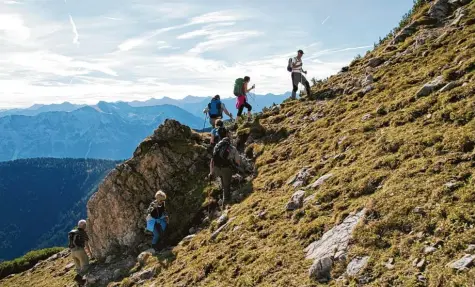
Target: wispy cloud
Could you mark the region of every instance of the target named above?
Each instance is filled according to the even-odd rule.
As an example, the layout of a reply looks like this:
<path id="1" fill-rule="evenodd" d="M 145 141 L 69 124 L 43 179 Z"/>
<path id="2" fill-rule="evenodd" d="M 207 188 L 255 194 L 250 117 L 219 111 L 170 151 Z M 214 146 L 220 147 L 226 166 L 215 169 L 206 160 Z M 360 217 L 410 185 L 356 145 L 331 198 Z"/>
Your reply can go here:
<path id="1" fill-rule="evenodd" d="M 4 1 L 4 4 L 9 5 L 11 5 L 24 4 L 18 1 L 10 0 L 6 1 Z"/>
<path id="2" fill-rule="evenodd" d="M 217 50 L 221 49 L 230 45 L 235 44 L 239 41 L 243 40 L 247 38 L 254 37 L 261 35 L 263 33 L 258 31 L 251 30 L 249 31 L 244 31 L 224 33 L 217 33 L 209 35 L 208 38 L 209 40 L 202 42 L 198 43 L 196 46 L 189 50 L 190 53 L 197 54 L 203 53 L 208 51 Z"/>
<path id="3" fill-rule="evenodd" d="M 321 24 L 324 25 L 330 18 L 330 16 L 329 16 L 323 20 Z"/>
<path id="4" fill-rule="evenodd" d="M 73 43 L 77 45 L 79 45 L 79 35 L 74 21 L 71 15 L 69 13 L 69 20 L 71 24 L 72 28 L 72 32 L 74 33 Z"/>
<path id="5" fill-rule="evenodd" d="M 218 11 L 204 14 L 200 16 L 194 17 L 191 19 L 190 24 L 201 24 L 217 22 L 232 22 L 238 20 L 246 19 L 248 17 L 243 14 L 244 13 L 239 13 L 235 11 L 231 10 L 225 10 L 221 11 Z"/>
<path id="6" fill-rule="evenodd" d="M 110 17 L 104 16 L 103 18 L 110 20 L 119 21 L 123 20 L 124 19 L 114 17 Z"/>
<path id="7" fill-rule="evenodd" d="M 177 39 L 190 39 L 195 38 L 201 36 L 205 36 L 213 34 L 216 30 L 214 29 L 221 27 L 227 27 L 235 25 L 235 22 L 224 22 L 222 23 L 217 23 L 208 25 L 200 29 L 185 33 L 178 36 L 177 35 Z"/>
<path id="8" fill-rule="evenodd" d="M 140 37 L 129 39 L 120 44 L 118 47 L 120 51 L 128 51 L 143 44 L 148 40 L 160 34 L 174 30 L 176 30 L 195 25 L 204 24 L 214 23 L 215 25 L 228 26 L 234 25 L 234 21 L 241 19 L 245 19 L 246 17 L 229 9 L 224 11 L 220 11 L 203 14 L 203 15 L 191 18 L 188 22 L 180 25 L 172 26 L 155 30 L 156 31 L 149 32 Z M 180 39 L 189 39 L 197 36 L 204 35 L 208 35 L 210 27 L 203 27 L 205 28 L 196 31 L 183 34 Z"/>
<path id="9" fill-rule="evenodd" d="M 174 30 L 176 30 L 187 26 L 190 24 L 183 24 L 181 25 L 174 26 L 158 29 L 154 31 L 153 31 L 146 34 L 141 37 L 129 39 L 120 44 L 118 47 L 120 51 L 128 51 L 143 44 L 144 43 L 148 40 L 160 34 Z"/>

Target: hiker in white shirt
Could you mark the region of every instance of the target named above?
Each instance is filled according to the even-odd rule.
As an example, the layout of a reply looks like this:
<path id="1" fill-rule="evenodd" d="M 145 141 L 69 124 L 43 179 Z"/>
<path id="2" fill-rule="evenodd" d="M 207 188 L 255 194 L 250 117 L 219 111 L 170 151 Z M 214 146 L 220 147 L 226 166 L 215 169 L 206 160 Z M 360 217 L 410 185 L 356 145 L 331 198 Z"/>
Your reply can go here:
<path id="1" fill-rule="evenodd" d="M 301 59 L 303 54 L 304 54 L 302 50 L 298 50 L 298 53 L 296 57 L 292 58 L 291 65 L 292 71 L 291 76 L 293 87 L 291 98 L 296 100 L 296 93 L 298 89 L 298 84 L 301 83 L 305 86 L 307 93 L 307 95 L 310 95 L 310 87 L 309 83 L 305 77 L 302 73 L 307 74 L 307 71 L 304 71 L 302 67 L 303 64 Z"/>

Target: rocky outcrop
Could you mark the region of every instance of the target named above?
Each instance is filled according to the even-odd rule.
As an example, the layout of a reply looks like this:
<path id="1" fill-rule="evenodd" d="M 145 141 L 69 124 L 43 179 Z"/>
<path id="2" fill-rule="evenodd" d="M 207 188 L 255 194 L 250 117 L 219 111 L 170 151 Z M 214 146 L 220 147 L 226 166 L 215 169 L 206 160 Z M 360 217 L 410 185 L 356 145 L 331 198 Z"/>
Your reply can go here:
<path id="1" fill-rule="evenodd" d="M 306 259 L 313 259 L 314 262 L 309 271 L 309 276 L 319 281 L 325 277 L 324 274 L 329 273 L 326 267 L 324 268 L 326 272 L 322 272 L 322 262 L 326 262 L 325 266 L 328 266 L 328 258 L 332 260 L 332 261 L 345 259 L 348 251 L 348 247 L 353 231 L 358 223 L 363 217 L 367 209 L 363 209 L 355 214 L 349 216 L 341 223 L 325 233 L 319 240 L 312 243 L 305 249 L 306 255 Z"/>
<path id="2" fill-rule="evenodd" d="M 305 195 L 305 191 L 301 190 L 297 190 L 292 196 L 289 202 L 286 204 L 285 209 L 288 211 L 292 211 L 296 209 L 301 208 L 303 205 Z"/>
<path id="3" fill-rule="evenodd" d="M 444 81 L 443 76 L 438 76 L 438 77 L 431 81 L 427 83 L 417 92 L 416 97 L 424 97 L 429 95 L 433 92 L 439 89 L 444 86 Z"/>
<path id="4" fill-rule="evenodd" d="M 186 233 L 193 217 L 200 208 L 204 200 L 202 180 L 208 172 L 209 155 L 199 134 L 193 132 L 189 127 L 185 126 L 174 120 L 167 120 L 156 130 L 152 136 L 145 139 L 136 150 L 133 157 L 117 167 L 106 178 L 99 187 L 98 191 L 92 196 L 87 205 L 88 223 L 88 231 L 93 254 L 96 258 L 101 259 L 111 253 L 134 249 L 145 240 L 150 240 L 145 233 L 145 222 L 146 210 L 158 189 L 162 189 L 167 195 L 166 207 L 170 217 L 169 227 L 166 232 L 168 242 L 177 243 Z"/>

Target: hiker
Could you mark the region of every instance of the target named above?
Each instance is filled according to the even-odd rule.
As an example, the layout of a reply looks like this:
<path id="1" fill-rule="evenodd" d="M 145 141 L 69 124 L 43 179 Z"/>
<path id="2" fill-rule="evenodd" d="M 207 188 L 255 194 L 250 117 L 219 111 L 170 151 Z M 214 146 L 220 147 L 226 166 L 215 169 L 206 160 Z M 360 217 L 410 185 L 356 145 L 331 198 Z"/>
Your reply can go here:
<path id="1" fill-rule="evenodd" d="M 231 199 L 231 194 L 230 189 L 232 176 L 236 165 L 241 166 L 241 159 L 237 150 L 232 144 L 227 131 L 225 127 L 221 127 L 217 130 L 221 140 L 215 147 L 213 151 L 213 157 L 210 163 L 210 171 L 209 178 L 211 179 L 213 175 L 220 178 L 223 191 L 223 205 L 226 203 L 230 203 Z"/>
<path id="2" fill-rule="evenodd" d="M 221 119 L 217 119 L 215 123 L 215 127 L 210 131 L 211 135 L 210 144 L 214 146 L 217 142 L 218 143 L 221 139 L 218 133 L 218 129 L 221 127 L 224 127 L 224 124 L 222 120 Z"/>
<path id="3" fill-rule="evenodd" d="M 161 190 L 156 192 L 154 201 L 152 201 L 147 210 L 147 215 L 146 219 L 147 225 L 147 230 L 153 232 L 152 247 L 157 251 L 164 246 L 159 243 L 163 242 L 164 232 L 168 226 L 169 220 L 168 214 L 165 210 L 165 206 L 166 194 Z"/>
<path id="4" fill-rule="evenodd" d="M 290 60 L 289 58 L 289 65 L 291 69 L 291 76 L 293 87 L 291 98 L 292 99 L 296 99 L 296 93 L 298 89 L 298 84 L 301 83 L 305 86 L 307 94 L 307 96 L 310 96 L 310 87 L 309 83 L 306 78 L 302 74 L 302 73 L 307 74 L 307 71 L 304 71 L 302 67 L 303 64 L 301 59 L 304 53 L 302 50 L 298 50 L 298 55 Z"/>
<path id="5" fill-rule="evenodd" d="M 70 231 L 68 235 L 69 242 L 69 246 L 71 253 L 71 257 L 73 258 L 77 274 L 77 275 L 82 276 L 86 273 L 89 267 L 89 258 L 92 257 L 91 249 L 89 245 L 89 238 L 85 230 L 86 228 L 86 220 L 80 219 L 77 225 L 77 228 Z M 88 256 L 89 252 L 89 257 Z"/>
<path id="6" fill-rule="evenodd" d="M 232 121 L 233 119 L 233 115 L 226 108 L 223 102 L 221 102 L 220 97 L 219 95 L 215 95 L 212 99 L 210 103 L 208 103 L 208 105 L 203 111 L 204 114 L 208 113 L 209 115 L 210 123 L 213 128 L 215 125 L 215 121 L 218 119 L 222 119 L 223 117 L 222 113 L 224 112 Z"/>
<path id="7" fill-rule="evenodd" d="M 248 121 L 252 120 L 251 119 L 251 113 L 252 107 L 247 101 L 247 96 L 246 94 L 256 87 L 255 86 L 254 84 L 249 90 L 247 86 L 250 81 L 250 77 L 248 76 L 243 77 L 245 78 L 239 78 L 235 80 L 234 93 L 235 96 L 237 96 L 236 104 L 236 108 L 238 109 L 237 117 L 241 116 L 244 108 L 247 108 L 248 114 Z"/>

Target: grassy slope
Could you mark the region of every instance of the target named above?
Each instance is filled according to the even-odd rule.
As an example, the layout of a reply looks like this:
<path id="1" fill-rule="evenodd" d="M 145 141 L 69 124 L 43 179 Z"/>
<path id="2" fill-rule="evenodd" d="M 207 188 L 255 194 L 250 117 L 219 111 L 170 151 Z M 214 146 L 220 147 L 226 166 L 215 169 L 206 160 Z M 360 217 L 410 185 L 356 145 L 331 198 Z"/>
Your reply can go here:
<path id="1" fill-rule="evenodd" d="M 201 231 L 188 246 L 175 248 L 176 258 L 162 267 L 155 280 L 161 286 L 318 286 L 308 279 L 308 269 L 313 261 L 304 259 L 303 249 L 358 208 L 367 207 L 370 216 L 356 230 L 348 258 L 358 255 L 370 255 L 371 259 L 366 272 L 372 279 L 371 286 L 417 286 L 416 275 L 420 273 L 411 263 L 416 258 L 423 258 L 422 247 L 442 240 L 444 245 L 434 253 L 426 256 L 427 265 L 422 272 L 427 279 L 429 286 L 467 286 L 474 284 L 475 268 L 459 274 L 444 266 L 449 262 L 462 256 L 467 244 L 475 241 L 474 181 L 475 107 L 475 77 L 474 70 L 475 25 L 471 24 L 462 30 L 449 34 L 441 44 L 430 43 L 400 58 L 399 62 L 379 69 L 375 74 L 375 89 L 363 97 L 358 97 L 355 93 L 324 102 L 296 101 L 285 103 L 278 115 L 265 115 L 260 122 L 267 130 L 278 130 L 283 127 L 291 134 L 288 138 L 275 144 L 256 144 L 254 150 L 264 150 L 257 161 L 258 175 L 253 182 L 253 193 L 240 203 L 232 206 L 229 217 L 237 217 L 215 242 L 209 242 L 210 230 Z M 316 168 L 315 178 L 330 172 L 335 175 L 316 191 L 308 190 L 307 194 L 316 193 L 316 204 L 308 204 L 302 209 L 306 212 L 299 217 L 282 211 L 294 190 L 284 183 L 306 164 Z M 439 75 L 451 77 L 450 68 L 468 71 L 460 80 L 469 84 L 445 93 L 435 93 L 425 98 L 414 98 L 415 93 L 425 83 Z M 391 56 L 380 47 L 352 66 L 349 73 L 333 76 L 315 90 L 342 86 L 351 77 L 362 78 L 365 60 L 376 55 L 386 58 Z M 63 286 L 64 278 L 47 278 L 48 286 Z M 334 279 L 343 272 L 347 262 L 334 265 Z M 397 47 L 402 52 L 416 39 L 413 35 Z M 313 122 L 304 120 L 304 116 L 320 113 L 325 117 Z M 384 265 L 388 258 L 395 258 L 395 269 L 387 270 Z M 475 1 L 468 6 L 470 13 L 466 19 L 475 19 Z M 450 181 L 458 182 L 452 189 L 443 185 Z M 257 215 L 263 209 L 267 212 L 264 219 L 259 219 Z M 424 216 L 413 211 L 416 206 L 425 211 Z M 369 113 L 373 117 L 362 122 L 362 116 Z M 151 259 L 147 265 L 158 265 L 156 259 Z M 430 51 L 426 58 L 421 56 L 424 50 Z M 329 285 L 342 284 L 334 280 Z M 240 226 L 239 230 L 232 232 L 235 226 Z"/>

